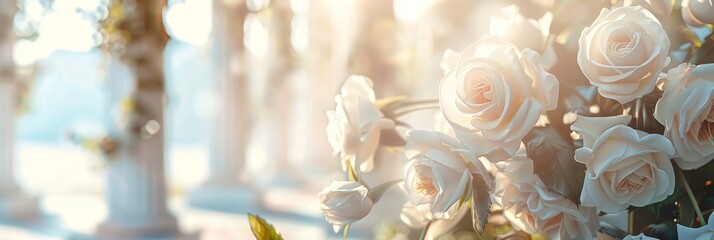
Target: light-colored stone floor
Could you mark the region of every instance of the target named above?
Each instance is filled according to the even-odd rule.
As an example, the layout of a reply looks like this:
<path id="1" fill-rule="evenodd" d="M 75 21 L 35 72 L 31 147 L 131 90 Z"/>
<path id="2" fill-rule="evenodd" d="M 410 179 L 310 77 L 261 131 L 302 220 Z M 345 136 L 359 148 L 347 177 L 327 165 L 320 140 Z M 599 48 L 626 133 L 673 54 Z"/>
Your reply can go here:
<path id="1" fill-rule="evenodd" d="M 0 224 L 0 240 L 92 239 L 95 228 L 105 217 L 107 213 L 103 197 L 103 163 L 98 159 L 76 147 L 65 146 L 20 145 L 19 150 L 18 179 L 23 188 L 32 194 L 40 196 L 42 207 L 49 220 L 42 224 L 41 230 Z M 199 149 L 188 148 L 174 151 L 169 155 L 171 159 L 167 165 L 167 175 L 171 198 L 169 204 L 171 211 L 177 216 L 184 237 L 178 237 L 173 239 L 199 239 L 216 240 L 253 239 L 249 226 L 246 213 L 228 213 L 198 209 L 189 207 L 185 198 L 186 190 L 198 185 L 207 174 L 207 165 L 206 154 Z M 270 221 L 286 239 L 297 240 L 303 239 L 318 240 L 340 238 L 330 232 L 331 227 L 326 223 L 319 212 L 316 190 L 283 190 L 268 190 L 264 196 L 264 206 L 253 211 Z"/>

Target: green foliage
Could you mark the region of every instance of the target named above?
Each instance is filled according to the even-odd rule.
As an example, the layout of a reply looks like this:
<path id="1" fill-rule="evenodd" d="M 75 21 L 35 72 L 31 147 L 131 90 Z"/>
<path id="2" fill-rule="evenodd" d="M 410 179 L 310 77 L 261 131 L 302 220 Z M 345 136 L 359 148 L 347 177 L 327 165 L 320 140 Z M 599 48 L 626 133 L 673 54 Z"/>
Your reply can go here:
<path id="1" fill-rule="evenodd" d="M 538 127 L 533 129 L 524 139 L 528 157 L 534 162 L 534 171 L 551 191 L 558 193 L 574 202 L 579 205 L 584 178 L 584 165 L 576 162 L 574 159 L 575 146 L 568 136 L 567 138 L 554 127 L 548 127 Z"/>
<path id="2" fill-rule="evenodd" d="M 345 160 L 347 161 L 346 164 L 347 168 L 348 178 L 350 181 L 359 182 L 360 182 L 359 176 L 356 170 L 353 166 L 350 160 Z"/>
<path id="3" fill-rule="evenodd" d="M 694 54 L 694 55 L 690 61 L 691 62 L 698 65 L 701 64 L 710 63 L 714 63 L 714 35 L 711 34 L 705 38 L 705 41 L 701 46 Z"/>
<path id="4" fill-rule="evenodd" d="M 627 114 L 633 116 L 629 125 L 633 128 L 653 134 L 663 134 L 664 130 L 664 126 L 655 119 L 653 115 L 658 101 L 662 96 L 663 92 L 657 88 L 651 93 L 646 95 L 636 100 L 624 105 Z"/>
<path id="5" fill-rule="evenodd" d="M 263 219 L 258 216 L 249 213 L 248 216 L 249 223 L 252 231 L 257 240 L 283 240 L 283 237 L 278 233 L 276 231 L 273 226 Z"/>
<path id="6" fill-rule="evenodd" d="M 475 177 L 473 181 L 472 201 L 471 202 L 472 206 L 471 210 L 472 216 L 473 229 L 478 233 L 482 233 L 485 229 L 485 225 L 490 211 L 491 205 L 489 192 L 489 188 L 483 178 L 479 177 Z"/>

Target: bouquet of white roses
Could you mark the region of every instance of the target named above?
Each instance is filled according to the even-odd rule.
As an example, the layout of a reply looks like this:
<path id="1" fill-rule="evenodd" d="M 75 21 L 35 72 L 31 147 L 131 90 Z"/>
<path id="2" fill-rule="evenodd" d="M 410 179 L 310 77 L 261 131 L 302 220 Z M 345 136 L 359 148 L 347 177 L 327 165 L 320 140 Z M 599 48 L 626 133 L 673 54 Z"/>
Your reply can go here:
<path id="1" fill-rule="evenodd" d="M 714 219 L 706 217 L 714 210 L 714 191 L 710 188 L 714 171 L 714 77 L 714 36 L 697 37 L 692 28 L 714 23 L 713 1 L 683 0 L 680 4 L 670 0 L 623 0 L 603 1 L 553 0 L 549 1 L 520 1 L 504 10 L 505 18 L 493 18 L 490 36 L 484 36 L 462 51 L 446 51 L 441 65 L 446 73 L 441 81 L 437 100 L 416 100 L 399 97 L 376 98 L 371 80 L 363 76 L 350 76 L 344 83 L 335 99 L 336 107 L 328 112 L 328 139 L 345 172 L 345 181 L 336 181 L 319 193 L 323 213 L 337 231 L 366 216 L 390 186 L 398 185 L 408 197 L 400 218 L 409 226 L 423 229 L 422 237 L 436 237 L 465 231 L 484 239 L 589 239 L 606 236 L 617 239 L 714 239 Z M 398 131 L 398 127 L 409 127 L 401 118 L 405 113 L 438 106 L 440 119 L 448 123 L 447 127 Z M 379 161 L 403 161 L 403 180 L 369 187 L 361 178 L 362 174 L 380 167 Z M 375 159 L 375 152 L 382 147 L 397 147 L 403 150 L 403 159 Z M 605 216 L 622 212 L 628 217 L 628 227 L 622 229 L 600 221 Z M 457 222 L 447 229 L 431 224 L 439 221 Z M 712 32 L 700 27 L 699 31 Z"/>

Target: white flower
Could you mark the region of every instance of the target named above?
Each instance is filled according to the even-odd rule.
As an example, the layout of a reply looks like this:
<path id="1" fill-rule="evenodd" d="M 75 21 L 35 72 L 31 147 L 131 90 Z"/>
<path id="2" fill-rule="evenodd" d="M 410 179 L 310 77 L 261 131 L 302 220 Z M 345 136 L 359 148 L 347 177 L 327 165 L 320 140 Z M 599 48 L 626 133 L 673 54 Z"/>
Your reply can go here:
<path id="1" fill-rule="evenodd" d="M 528 48 L 533 50 L 539 52 L 544 48 L 549 34 L 550 25 L 553 17 L 551 12 L 546 12 L 541 18 L 537 19 L 526 18 L 520 14 L 518 6 L 514 4 L 501 8 L 502 14 L 491 17 L 489 32 L 492 35 L 501 37 L 512 43 L 520 49 L 524 49 Z"/>
<path id="2" fill-rule="evenodd" d="M 333 225 L 336 233 L 343 225 L 352 223 L 365 217 L 372 210 L 373 201 L 368 196 L 368 189 L 358 182 L 344 181 L 333 181 L 329 186 L 320 191 L 318 195 L 321 202 L 320 208 L 329 223 Z"/>
<path id="3" fill-rule="evenodd" d="M 714 96 L 714 64 L 705 64 L 696 66 L 685 63 L 669 70 L 665 81 L 663 97 L 657 102 L 654 117 L 665 126 L 664 134 L 673 144 L 678 156 L 675 160 L 682 169 L 696 169 L 709 162 L 714 156 L 714 107 L 712 100 Z"/>
<path id="4" fill-rule="evenodd" d="M 491 181 L 485 168 L 478 159 L 460 144 L 456 139 L 439 132 L 434 132 L 415 130 L 407 133 L 407 142 L 405 150 L 405 154 L 408 160 L 404 170 L 404 182 L 402 186 L 412 204 L 417 206 L 428 203 L 429 210 L 434 219 L 450 218 L 453 214 L 450 210 L 456 203 L 472 195 L 473 178 L 483 178 L 489 188 Z"/>
<path id="5" fill-rule="evenodd" d="M 431 213 L 429 204 L 414 205 L 411 201 L 407 201 L 403 206 L 400 216 L 400 219 L 408 226 L 412 228 L 421 228 L 425 226 L 429 222 L 435 219 Z M 450 214 L 454 215 L 454 212 L 450 212 Z M 456 208 L 451 207 L 455 210 Z"/>
<path id="6" fill-rule="evenodd" d="M 669 156 L 675 153 L 671 143 L 665 137 L 655 134 L 650 134 L 625 126 L 630 122 L 631 116 L 627 115 L 608 117 L 589 117 L 579 116 L 571 128 L 583 136 L 583 147 L 575 150 L 575 160 L 586 165 L 587 169 L 580 200 L 583 206 L 596 207 L 600 210 L 609 213 L 617 212 L 626 208 L 630 205 L 640 207 L 663 200 L 673 193 L 675 182 L 674 170 Z"/>
<path id="7" fill-rule="evenodd" d="M 458 138 L 477 156 L 486 155 L 493 161 L 503 160 L 513 155 L 518 148 L 522 139 L 534 126 L 539 118 L 540 114 L 557 107 L 559 84 L 555 76 L 543 70 L 539 53 L 529 49 L 519 50 L 513 45 L 500 38 L 494 37 L 487 37 L 466 48 L 461 54 L 456 64 L 446 64 L 448 72 L 442 81 L 440 87 L 439 102 L 444 115 L 454 128 Z"/>
<path id="8" fill-rule="evenodd" d="M 495 202 L 503 208 L 503 214 L 515 228 L 532 234 L 541 233 L 545 235 L 550 239 L 593 239 L 598 226 L 597 221 L 597 215 L 594 208 L 579 206 L 560 195 L 549 190 L 537 175 L 533 174 L 533 163 L 526 155 L 525 147 L 521 147 L 512 159 L 499 163 L 502 169 L 496 176 L 494 183 L 495 192 L 493 196 Z"/>
<path id="9" fill-rule="evenodd" d="M 329 142 L 334 151 L 335 156 L 339 154 L 342 160 L 343 170 L 346 170 L 346 163 L 358 166 L 361 171 L 368 172 L 372 170 L 374 166 L 373 159 L 379 143 L 382 130 L 394 128 L 395 124 L 393 120 L 385 118 L 383 114 L 374 106 L 375 98 L 372 81 L 368 78 L 363 76 L 351 75 L 345 82 L 342 87 L 339 95 L 335 97 L 336 106 L 335 110 L 328 110 L 327 114 L 329 122 L 326 129 Z"/>
<path id="10" fill-rule="evenodd" d="M 699 228 L 692 228 L 677 224 L 677 228 L 678 238 L 684 240 L 684 239 L 691 240 L 709 240 L 714 239 L 714 214 L 711 214 L 707 222 L 707 225 Z"/>
<path id="11" fill-rule="evenodd" d="M 710 24 L 714 23 L 714 3 L 709 0 L 682 0 L 681 5 L 682 16 L 686 23 L 696 26 L 701 26 L 706 24 Z"/>
<path id="12" fill-rule="evenodd" d="M 582 71 L 592 85 L 598 86 L 598 91 L 602 96 L 616 100 L 621 103 L 626 103 L 649 93 L 654 89 L 659 74 L 665 66 L 669 64 L 669 55 L 670 41 L 661 24 L 653 14 L 640 6 L 628 6 L 612 10 L 602 9 L 598 17 L 591 26 L 584 29 L 580 37 L 577 61 Z"/>
<path id="13" fill-rule="evenodd" d="M 629 235 L 622 239 L 625 240 L 659 240 L 656 238 L 650 237 L 645 235 L 641 233 L 642 234 L 636 235 Z"/>
<path id="14" fill-rule="evenodd" d="M 672 0 L 617 0 L 613 4 L 612 3 L 613 7 L 634 6 L 641 6 L 645 8 L 662 19 L 662 20 L 667 19 L 670 15 L 673 9 L 673 5 L 674 5 Z"/>

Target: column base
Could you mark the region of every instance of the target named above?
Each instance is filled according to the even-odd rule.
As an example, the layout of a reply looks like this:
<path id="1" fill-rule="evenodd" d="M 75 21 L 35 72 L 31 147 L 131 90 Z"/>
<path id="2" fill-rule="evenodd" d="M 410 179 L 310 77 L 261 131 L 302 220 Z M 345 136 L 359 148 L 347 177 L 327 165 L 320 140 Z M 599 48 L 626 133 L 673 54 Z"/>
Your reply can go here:
<path id="1" fill-rule="evenodd" d="M 256 211 L 259 206 L 258 202 L 259 198 L 257 193 L 245 186 L 236 185 L 230 186 L 222 186 L 205 184 L 201 186 L 189 193 L 188 199 L 191 206 L 194 207 L 226 212 L 241 213 Z"/>
<path id="2" fill-rule="evenodd" d="M 39 217 L 40 213 L 39 206 L 39 202 L 37 198 L 29 196 L 23 193 L 13 193 L 5 195 L 0 193 L 0 220 L 7 221 L 12 221 L 25 222 L 32 221 Z"/>
<path id="3" fill-rule="evenodd" d="M 96 239 L 105 240 L 139 239 L 150 238 L 169 238 L 176 236 L 180 233 L 176 218 L 172 216 L 168 216 L 159 220 L 155 220 L 144 224 L 118 223 L 107 220 L 99 225 L 96 232 Z"/>

